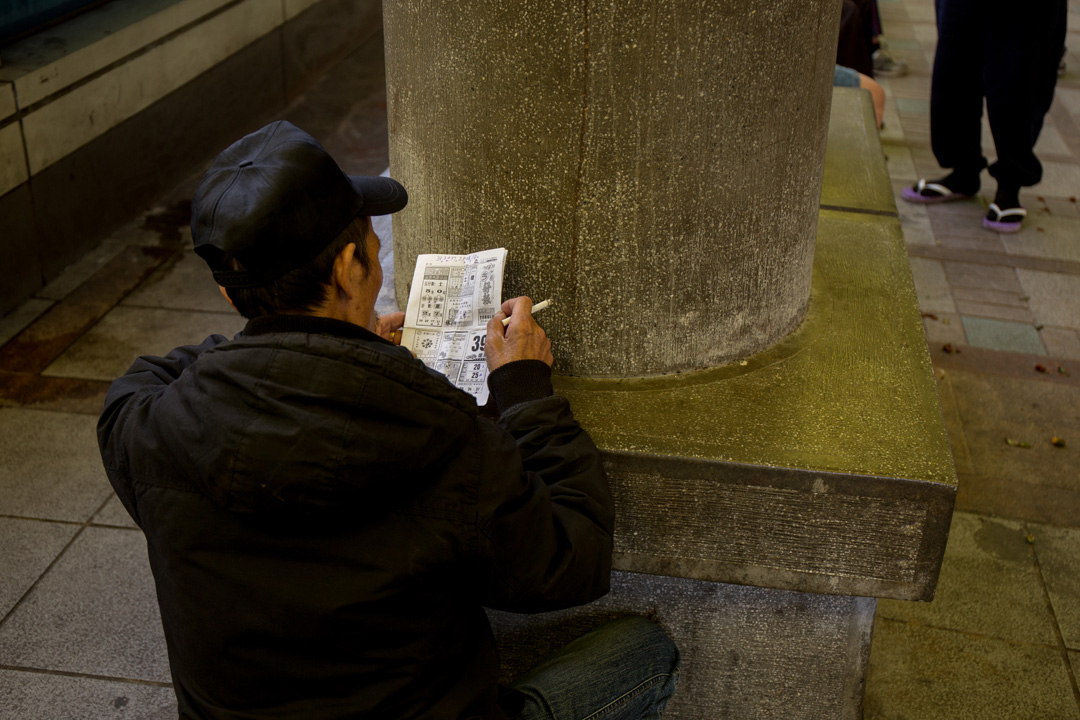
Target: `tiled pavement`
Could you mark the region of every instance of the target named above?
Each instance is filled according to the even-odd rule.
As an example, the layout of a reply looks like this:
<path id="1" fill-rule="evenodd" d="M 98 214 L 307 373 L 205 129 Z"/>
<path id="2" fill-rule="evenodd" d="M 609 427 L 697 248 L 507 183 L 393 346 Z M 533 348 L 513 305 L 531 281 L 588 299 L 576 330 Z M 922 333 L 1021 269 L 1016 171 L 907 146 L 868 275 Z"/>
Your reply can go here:
<path id="1" fill-rule="evenodd" d="M 867 719 L 1080 718 L 1080 572 L 1080 237 L 1080 4 L 1072 5 L 1069 66 L 1037 149 L 1046 166 L 1045 181 L 1022 196 L 1031 213 L 1022 233 L 1003 237 L 978 226 L 994 187 L 988 180 L 978 200 L 933 207 L 910 206 L 899 200 L 900 189 L 919 177 L 939 175 L 929 145 L 928 111 L 929 73 L 936 37 L 931 0 L 880 0 L 891 51 L 911 64 L 910 76 L 883 82 L 887 90 L 886 126 L 882 133 L 960 482 L 960 495 L 936 599 L 932 604 L 880 601 L 865 706 Z M 143 218 L 120 231 L 0 322 L 0 717 L 175 718 L 162 637 L 141 537 L 116 501 L 100 468 L 93 432 L 106 384 L 138 354 L 163 352 L 175 345 L 199 341 L 209 332 L 231 333 L 241 327 L 192 253 L 183 215 L 195 178 L 187 178 Z M 379 41 L 364 46 L 286 114 L 321 138 L 351 172 L 377 173 L 387 164 Z M 1053 436 L 1065 439 L 1064 449 L 1051 445 Z"/>

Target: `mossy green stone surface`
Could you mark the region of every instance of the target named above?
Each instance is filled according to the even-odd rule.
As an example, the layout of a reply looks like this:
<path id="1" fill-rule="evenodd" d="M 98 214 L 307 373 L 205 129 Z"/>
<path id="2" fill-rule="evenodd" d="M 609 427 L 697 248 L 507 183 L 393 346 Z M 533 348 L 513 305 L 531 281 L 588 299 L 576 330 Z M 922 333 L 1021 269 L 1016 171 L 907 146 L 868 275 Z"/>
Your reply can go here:
<path id="1" fill-rule="evenodd" d="M 574 412 L 602 448 L 611 451 L 670 455 L 751 464 L 913 479 L 955 485 L 952 462 L 898 221 L 871 215 L 821 211 L 810 307 L 801 326 L 778 344 L 741 362 L 713 369 L 661 378 L 613 380 L 558 378 L 559 392 L 570 398 Z"/>

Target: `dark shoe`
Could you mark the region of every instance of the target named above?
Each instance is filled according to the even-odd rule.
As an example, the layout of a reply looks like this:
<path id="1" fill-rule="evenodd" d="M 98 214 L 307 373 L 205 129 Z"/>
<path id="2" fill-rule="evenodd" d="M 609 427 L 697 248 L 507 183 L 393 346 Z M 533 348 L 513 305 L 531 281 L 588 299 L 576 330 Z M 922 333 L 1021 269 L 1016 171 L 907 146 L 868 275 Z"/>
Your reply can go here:
<path id="1" fill-rule="evenodd" d="M 909 70 L 907 62 L 901 59 L 895 59 L 883 49 L 877 49 L 872 56 L 872 64 L 873 76 L 876 78 L 896 78 L 906 76 Z"/>

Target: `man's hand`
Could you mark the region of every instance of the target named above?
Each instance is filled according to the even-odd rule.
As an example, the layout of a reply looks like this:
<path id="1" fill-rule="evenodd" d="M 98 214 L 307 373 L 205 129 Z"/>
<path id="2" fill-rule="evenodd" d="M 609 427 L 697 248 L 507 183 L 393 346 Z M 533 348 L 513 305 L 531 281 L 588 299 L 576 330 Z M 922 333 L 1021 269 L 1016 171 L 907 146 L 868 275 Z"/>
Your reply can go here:
<path id="1" fill-rule="evenodd" d="M 402 333 L 402 329 L 405 317 L 405 313 L 400 311 L 383 315 L 377 316 L 376 334 L 396 345 L 400 345 Z"/>
<path id="2" fill-rule="evenodd" d="M 554 360 L 551 350 L 551 344 L 544 331 L 536 322 L 531 313 L 533 302 L 529 297 L 523 296 L 505 301 L 500 310 L 488 323 L 485 345 L 487 366 L 490 372 L 515 360 L 532 359 L 540 360 L 551 366 Z M 509 323 L 505 328 L 501 322 L 507 317 L 511 318 Z"/>

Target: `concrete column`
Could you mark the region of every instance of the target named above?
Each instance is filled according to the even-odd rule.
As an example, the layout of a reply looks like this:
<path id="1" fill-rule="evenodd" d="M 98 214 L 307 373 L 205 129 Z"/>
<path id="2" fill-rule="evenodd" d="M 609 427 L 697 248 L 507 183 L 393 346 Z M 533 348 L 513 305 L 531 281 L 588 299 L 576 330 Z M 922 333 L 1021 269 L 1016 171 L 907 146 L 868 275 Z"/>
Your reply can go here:
<path id="1" fill-rule="evenodd" d="M 503 296 L 553 297 L 555 307 L 543 315 L 561 374 L 600 377 L 646 376 L 710 367 L 746 357 L 774 343 L 798 326 L 808 305 L 840 3 L 835 0 L 601 0 L 544 2 L 395 0 L 384 4 L 391 170 L 410 192 L 410 207 L 394 218 L 397 296 L 404 307 L 416 254 L 435 252 L 468 252 L 502 245 L 510 250 Z"/>

